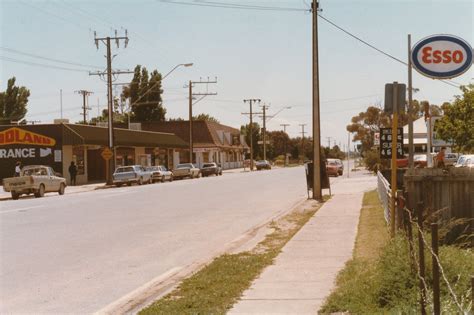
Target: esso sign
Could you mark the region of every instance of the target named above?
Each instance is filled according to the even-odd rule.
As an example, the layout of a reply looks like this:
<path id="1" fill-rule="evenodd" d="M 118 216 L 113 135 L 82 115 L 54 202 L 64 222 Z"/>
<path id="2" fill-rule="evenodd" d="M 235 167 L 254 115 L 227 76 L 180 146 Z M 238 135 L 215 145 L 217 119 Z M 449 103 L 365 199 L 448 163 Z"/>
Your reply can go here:
<path id="1" fill-rule="evenodd" d="M 414 46 L 411 53 L 412 63 L 415 69 L 422 74 L 429 77 L 439 79 L 446 79 L 455 77 L 461 75 L 469 69 L 473 61 L 473 52 L 471 46 L 465 41 L 457 37 L 450 35 L 434 35 L 423 39 Z"/>

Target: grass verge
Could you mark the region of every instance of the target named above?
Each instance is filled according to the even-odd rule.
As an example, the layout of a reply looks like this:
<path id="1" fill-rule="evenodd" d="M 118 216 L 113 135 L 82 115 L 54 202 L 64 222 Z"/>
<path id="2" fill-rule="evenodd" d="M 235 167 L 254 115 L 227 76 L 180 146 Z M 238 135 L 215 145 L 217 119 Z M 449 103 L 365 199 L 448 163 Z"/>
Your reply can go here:
<path id="1" fill-rule="evenodd" d="M 324 313 L 347 312 L 352 314 L 419 313 L 419 296 L 417 275 L 410 262 L 409 246 L 405 237 L 401 233 L 392 239 L 388 238 L 388 233 L 383 216 L 383 210 L 380 205 L 376 191 L 365 193 L 359 224 L 359 228 L 353 257 L 338 275 L 336 282 L 336 288 L 326 300 L 320 312 Z M 464 310 L 468 309 L 471 302 L 470 281 L 470 275 L 474 273 L 474 255 L 472 251 L 451 246 L 440 246 L 440 260 L 449 281 Z M 446 285 L 442 280 L 441 285 L 441 304 L 443 313 L 460 313 L 450 296 Z M 426 282 L 430 288 L 432 282 L 431 275 L 431 256 L 427 250 L 425 254 L 426 264 Z M 433 312 L 430 304 L 427 312 Z M 430 238 L 426 235 L 428 242 Z"/>
<path id="2" fill-rule="evenodd" d="M 296 210 L 276 221 L 271 222 L 270 227 L 274 230 L 264 238 L 253 250 L 235 254 L 227 254 L 217 257 L 209 264 L 189 278 L 184 280 L 174 291 L 141 311 L 140 315 L 157 314 L 225 314 L 234 304 L 245 290 L 250 287 L 251 283 L 263 270 L 267 266 L 271 264 L 282 248 L 315 213 L 321 205 L 316 205 L 308 209 L 302 209 Z"/>

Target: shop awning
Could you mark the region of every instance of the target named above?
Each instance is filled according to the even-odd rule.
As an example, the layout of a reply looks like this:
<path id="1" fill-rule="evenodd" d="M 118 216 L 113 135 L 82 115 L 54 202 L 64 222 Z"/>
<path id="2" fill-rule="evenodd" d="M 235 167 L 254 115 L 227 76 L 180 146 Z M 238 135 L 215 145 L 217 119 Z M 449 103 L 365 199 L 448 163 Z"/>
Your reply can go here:
<path id="1" fill-rule="evenodd" d="M 158 132 L 140 131 L 118 128 L 114 128 L 114 142 L 115 146 L 151 147 L 168 148 L 187 148 L 188 144 L 174 134 L 170 133 Z M 97 145 L 108 146 L 108 128 L 87 125 L 73 124 L 63 124 L 63 145 Z"/>

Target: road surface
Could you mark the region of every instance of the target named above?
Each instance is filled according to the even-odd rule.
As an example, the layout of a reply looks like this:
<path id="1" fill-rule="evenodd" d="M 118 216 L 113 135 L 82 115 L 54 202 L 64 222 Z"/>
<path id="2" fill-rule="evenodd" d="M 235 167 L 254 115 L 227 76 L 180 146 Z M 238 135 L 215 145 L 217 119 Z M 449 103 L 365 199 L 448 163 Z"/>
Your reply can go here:
<path id="1" fill-rule="evenodd" d="M 305 168 L 297 167 L 250 173 L 223 174 L 225 176 L 178 181 L 170 183 L 116 188 L 61 196 L 0 202 L 0 313 L 90 313 L 99 310 L 153 279 L 172 270 L 189 265 L 221 249 L 253 227 L 263 223 L 278 213 L 291 207 L 306 196 Z"/>

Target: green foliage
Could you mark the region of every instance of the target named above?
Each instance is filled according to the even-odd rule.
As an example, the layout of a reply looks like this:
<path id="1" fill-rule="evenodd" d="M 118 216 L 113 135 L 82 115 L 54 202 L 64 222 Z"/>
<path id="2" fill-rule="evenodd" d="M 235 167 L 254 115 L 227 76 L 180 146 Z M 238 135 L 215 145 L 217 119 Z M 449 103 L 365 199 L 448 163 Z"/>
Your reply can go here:
<path id="1" fill-rule="evenodd" d="M 163 91 L 161 82 L 162 78 L 161 74 L 156 69 L 149 74 L 148 70 L 144 67 L 137 65 L 134 71 L 134 76 L 129 86 L 124 87 L 122 94 L 122 99 L 130 101 L 131 107 L 131 121 L 136 122 L 159 121 L 165 121 L 166 110 L 162 105 L 162 96 Z"/>
<path id="2" fill-rule="evenodd" d="M 7 88 L 4 92 L 0 92 L 0 120 L 8 121 L 19 121 L 25 117 L 27 110 L 28 99 L 30 95 L 30 91 L 25 87 L 14 86 L 17 78 L 13 77 L 8 80 Z"/>
<path id="3" fill-rule="evenodd" d="M 436 122 L 435 129 L 438 135 L 445 141 L 454 141 L 457 151 L 462 152 L 474 152 L 474 84 L 469 84 L 471 85 L 461 87 L 463 94 L 462 96 L 456 96 L 454 101 L 452 104 L 446 103 L 442 106 L 444 112 L 444 116 Z"/>
<path id="4" fill-rule="evenodd" d="M 252 130 L 253 152 L 254 159 L 255 159 L 263 154 L 261 154 L 262 150 L 262 146 L 258 145 L 258 141 L 262 140 L 261 139 L 261 134 L 260 127 L 258 123 L 253 122 L 252 126 Z M 245 125 L 241 126 L 241 134 L 245 135 L 245 139 L 246 143 L 250 146 L 250 124 Z M 249 154 L 246 158 L 250 158 Z"/>
<path id="5" fill-rule="evenodd" d="M 193 120 L 200 121 L 208 121 L 218 123 L 220 123 L 220 121 L 216 118 L 208 114 L 200 113 L 202 114 L 196 115 L 198 116 L 193 116 Z"/>
<path id="6" fill-rule="evenodd" d="M 372 149 L 365 152 L 364 161 L 366 168 L 367 169 L 376 173 L 378 170 L 382 170 L 383 169 L 388 168 L 388 160 L 381 160 L 380 155 L 380 154 L 377 149 Z"/>
<path id="7" fill-rule="evenodd" d="M 332 158 L 344 160 L 346 157 L 346 153 L 342 152 L 337 144 L 331 148 L 325 147 L 323 148 L 326 158 Z"/>
<path id="8" fill-rule="evenodd" d="M 376 191 L 364 193 L 363 206 L 361 212 L 357 238 L 353 257 L 338 275 L 336 282 L 336 288 L 326 300 L 321 313 L 344 312 L 352 314 L 411 314 L 418 313 L 419 307 L 419 283 L 416 270 L 410 255 L 408 241 L 402 233 L 397 234 L 395 238 L 389 239 L 381 205 Z M 440 260 L 447 278 L 464 310 L 469 309 L 470 297 L 470 277 L 474 272 L 474 255 L 472 251 L 452 246 L 441 246 L 439 250 Z M 442 312 L 448 314 L 460 313 L 449 292 L 446 284 L 441 277 L 440 287 Z M 425 248 L 425 270 L 428 295 L 431 296 L 432 274 L 432 268 L 431 253 Z M 417 241 L 415 237 L 414 244 L 414 252 L 418 254 Z M 431 244 L 430 236 L 425 234 L 426 243 Z M 427 310 L 430 314 L 432 305 Z"/>
<path id="9" fill-rule="evenodd" d="M 361 141 L 361 148 L 360 152 L 363 154 L 367 151 L 371 150 L 374 145 L 374 134 L 379 131 L 380 128 L 384 127 L 388 127 L 390 124 L 390 119 L 388 115 L 379 107 L 373 106 L 369 106 L 365 112 L 361 112 L 356 116 L 352 117 L 351 122 L 346 128 L 348 132 L 355 133 L 353 140 L 356 141 Z"/>

